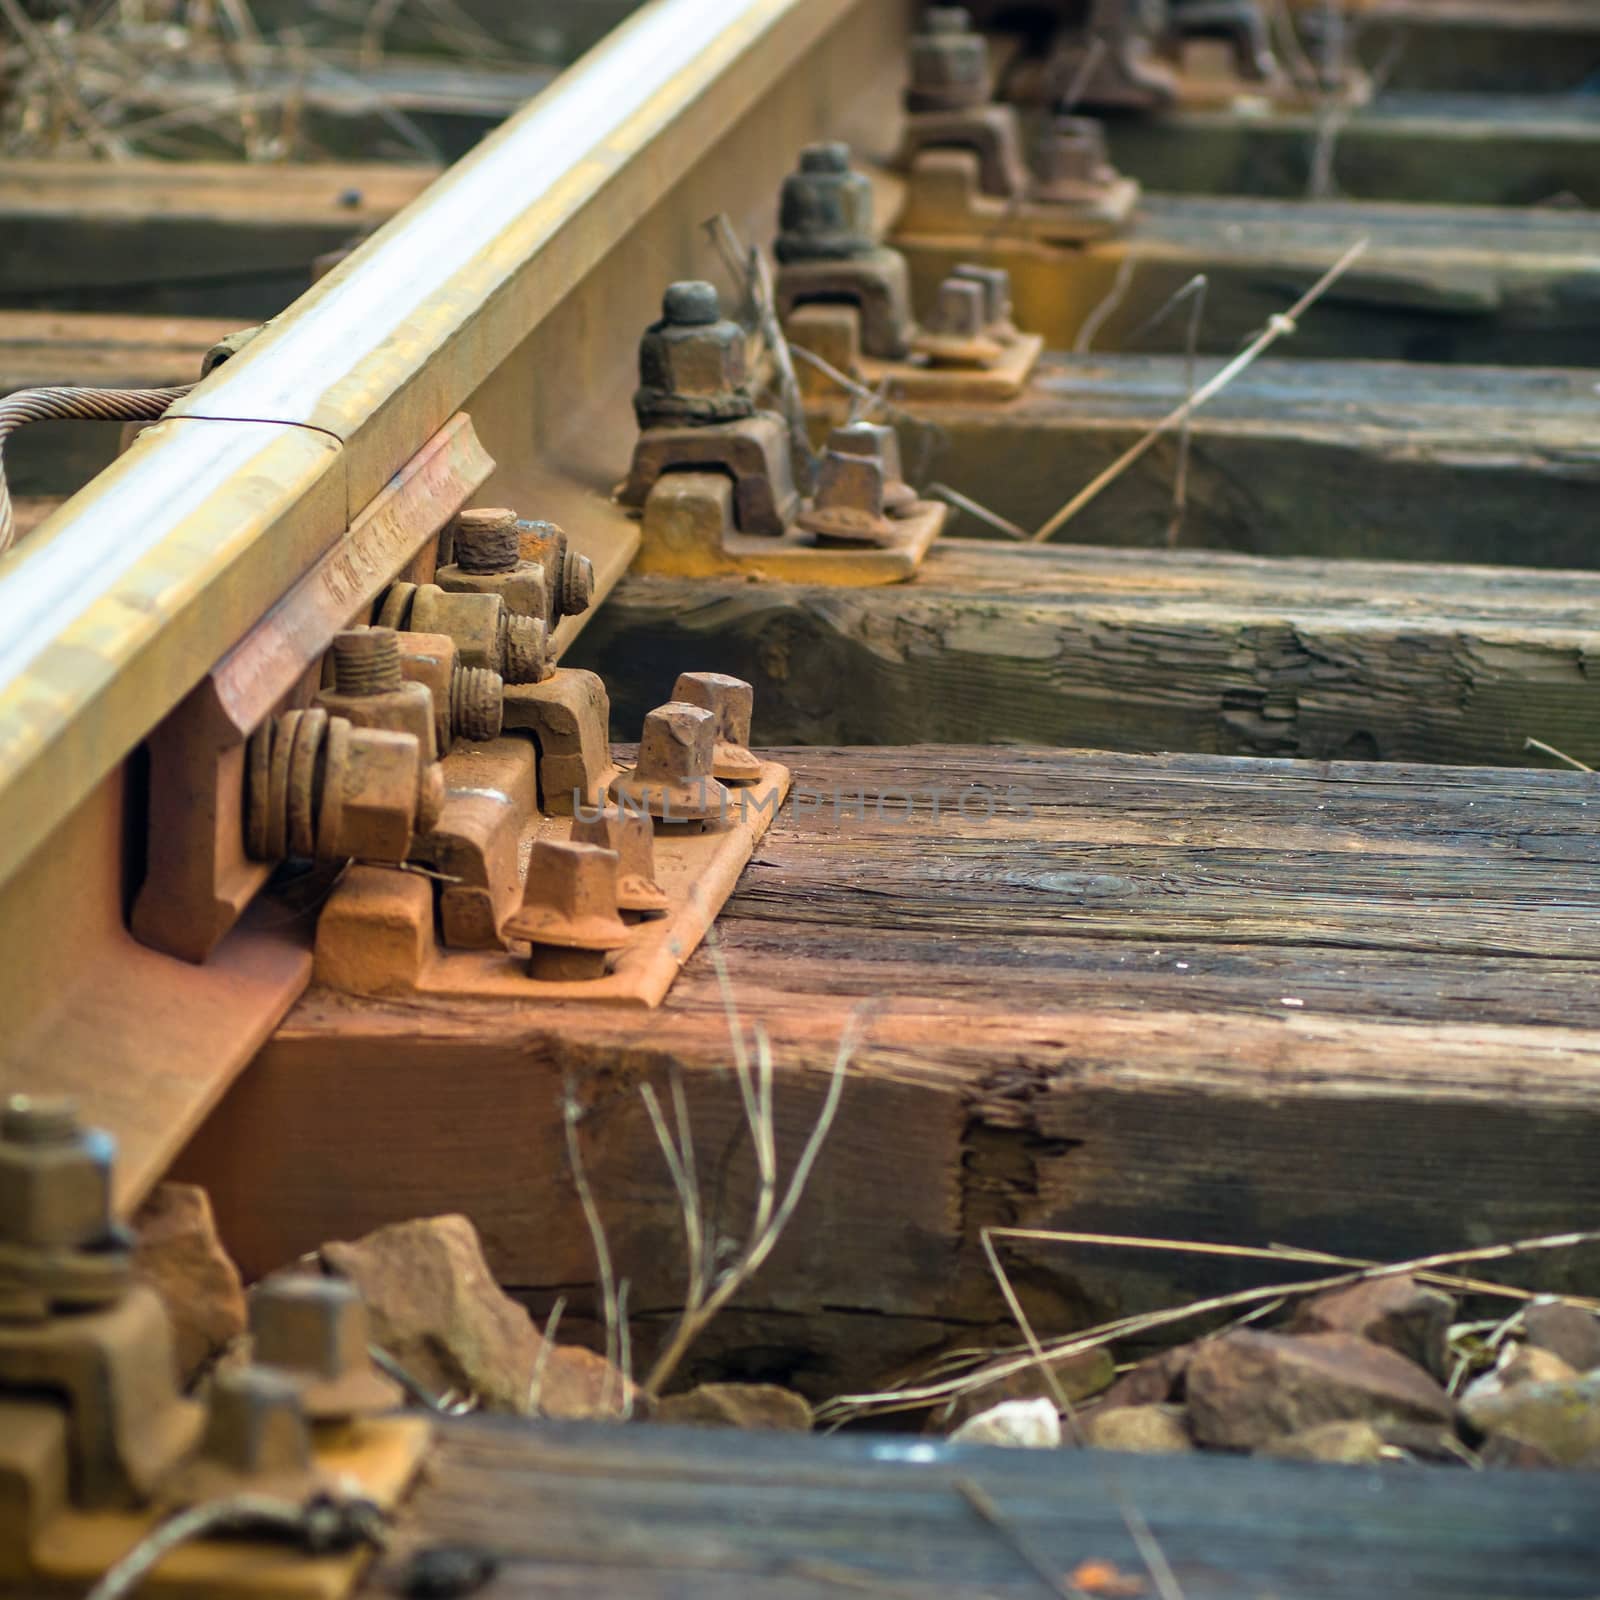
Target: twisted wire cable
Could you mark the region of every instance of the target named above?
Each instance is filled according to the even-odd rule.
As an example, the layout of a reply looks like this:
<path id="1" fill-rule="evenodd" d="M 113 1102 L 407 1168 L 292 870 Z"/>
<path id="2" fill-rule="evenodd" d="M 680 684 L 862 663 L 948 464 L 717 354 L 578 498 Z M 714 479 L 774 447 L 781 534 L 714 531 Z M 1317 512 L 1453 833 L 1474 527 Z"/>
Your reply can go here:
<path id="1" fill-rule="evenodd" d="M 5 476 L 3 452 L 6 440 L 18 429 L 31 422 L 60 419 L 126 421 L 150 421 L 160 419 L 168 408 L 190 392 L 194 385 L 145 390 L 107 389 L 80 387 L 50 387 L 19 391 L 0 400 L 0 554 L 10 547 L 16 534 L 13 504 Z"/>

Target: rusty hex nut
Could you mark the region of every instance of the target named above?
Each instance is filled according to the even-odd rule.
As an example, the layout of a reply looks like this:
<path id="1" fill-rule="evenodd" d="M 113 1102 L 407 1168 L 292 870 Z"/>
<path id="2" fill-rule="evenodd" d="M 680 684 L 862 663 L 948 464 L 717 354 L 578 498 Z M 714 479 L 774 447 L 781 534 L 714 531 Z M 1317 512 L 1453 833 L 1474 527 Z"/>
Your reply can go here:
<path id="1" fill-rule="evenodd" d="M 747 783 L 757 781 L 761 772 L 761 764 L 748 748 L 753 710 L 753 686 L 749 683 L 729 675 L 711 672 L 685 672 L 678 677 L 673 692 L 673 701 L 698 705 L 711 712 L 715 720 L 713 775 L 724 782 Z"/>
<path id="2" fill-rule="evenodd" d="M 622 805 L 666 822 L 702 821 L 728 815 L 728 794 L 714 774 L 717 716 L 701 706 L 675 701 L 650 711 L 645 719 L 634 771 L 617 775 L 608 787 L 608 796 Z"/>
<path id="3" fill-rule="evenodd" d="M 722 317 L 717 289 L 707 281 L 688 280 L 671 283 L 662 299 L 663 316 L 646 330 L 639 347 L 639 386 L 633 399 L 639 428 L 712 425 L 748 417 L 756 410 L 746 363 L 744 331 L 738 324 Z"/>
<path id="4" fill-rule="evenodd" d="M 987 44 L 983 36 L 972 29 L 970 15 L 960 7 L 932 7 L 924 14 L 919 32 L 913 36 L 910 54 L 910 81 L 906 95 L 907 109 L 912 112 L 963 109 L 984 104 L 989 97 Z"/>
<path id="5" fill-rule="evenodd" d="M 316 1421 L 345 1419 L 394 1409 L 402 1401 L 399 1387 L 375 1369 L 369 1355 L 370 1324 L 366 1306 L 356 1285 L 342 1279 L 306 1274 L 287 1274 L 264 1281 L 252 1294 L 250 1308 L 255 1361 L 261 1365 L 289 1372 L 298 1381 L 301 1402 L 307 1416 Z"/>
<path id="6" fill-rule="evenodd" d="M 419 741 L 425 761 L 432 762 L 438 753 L 435 703 L 426 683 L 409 678 L 403 671 L 399 637 L 395 630 L 382 627 L 360 627 L 341 631 L 332 639 L 333 685 L 318 692 L 317 705 L 326 713 L 343 717 L 356 727 L 385 729 L 409 733 Z"/>
<path id="7" fill-rule="evenodd" d="M 1057 115 L 1047 125 L 1037 145 L 1034 167 L 1038 187 L 1044 195 L 1059 186 L 1093 188 L 1114 181 L 1116 174 L 1109 161 L 1103 125 L 1092 118 Z"/>
<path id="8" fill-rule="evenodd" d="M 586 811 L 580 807 L 575 813 L 570 836 L 573 842 L 596 845 L 618 854 L 617 904 L 621 910 L 646 915 L 664 914 L 670 906 L 667 896 L 655 881 L 654 830 L 650 817 L 610 803 Z"/>
<path id="9" fill-rule="evenodd" d="M 883 472 L 885 508 L 893 515 L 906 515 L 918 505 L 917 492 L 905 481 L 898 433 L 891 425 L 858 421 L 836 427 L 830 431 L 826 446 L 828 451 L 840 454 L 866 456 L 880 462 Z"/>
<path id="10" fill-rule="evenodd" d="M 839 141 L 809 145 L 802 150 L 798 170 L 785 177 L 780 196 L 780 220 L 775 252 L 780 263 L 814 260 L 846 259 L 871 253 L 876 247 L 871 180 L 851 168 L 849 147 Z"/>
<path id="11" fill-rule="evenodd" d="M 1009 271 L 1005 268 L 963 263 L 955 266 L 949 276 L 951 281 L 978 284 L 983 292 L 983 314 L 987 325 L 994 329 L 1010 323 L 1012 316 L 1011 284 Z"/>
<path id="12" fill-rule="evenodd" d="M 616 851 L 594 843 L 543 839 L 536 842 L 530 856 L 521 908 L 507 920 L 503 932 L 509 937 L 526 940 L 535 947 L 600 952 L 616 950 L 628 941 L 632 931 L 620 920 L 618 899 L 620 859 Z"/>
<path id="13" fill-rule="evenodd" d="M 319 854 L 326 859 L 354 859 L 383 862 L 405 861 L 414 832 L 426 832 L 436 821 L 442 802 L 442 775 L 436 763 L 423 761 L 419 744 L 413 735 L 382 729 L 350 728 L 342 755 L 336 766 L 330 738 L 330 762 L 326 773 Z"/>
<path id="14" fill-rule="evenodd" d="M 0 1118 L 0 1242 L 43 1251 L 76 1250 L 102 1243 L 114 1234 L 111 1190 L 115 1143 L 107 1133 L 81 1128 L 71 1101 L 16 1095 L 8 1101 Z"/>
<path id="15" fill-rule="evenodd" d="M 241 1492 L 268 1494 L 298 1501 L 322 1485 L 322 1475 L 317 1467 L 299 1380 L 287 1373 L 255 1365 L 218 1369 L 209 1386 L 205 1426 L 199 1452 L 162 1486 L 163 1497 L 177 1503 L 193 1503 Z"/>

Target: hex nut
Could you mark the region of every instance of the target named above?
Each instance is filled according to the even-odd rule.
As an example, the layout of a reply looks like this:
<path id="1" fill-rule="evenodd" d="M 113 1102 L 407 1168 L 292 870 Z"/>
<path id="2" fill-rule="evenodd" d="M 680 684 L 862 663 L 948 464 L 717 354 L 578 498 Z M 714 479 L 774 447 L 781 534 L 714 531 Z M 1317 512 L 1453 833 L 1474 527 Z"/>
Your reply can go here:
<path id="1" fill-rule="evenodd" d="M 920 31 L 912 38 L 910 54 L 910 81 L 906 96 L 907 109 L 914 112 L 964 109 L 984 104 L 989 97 L 987 44 L 982 35 L 972 30 L 969 14 L 957 7 L 934 7 L 924 14 Z"/>
<path id="2" fill-rule="evenodd" d="M 351 728 L 342 772 L 328 771 L 325 782 L 337 786 L 338 812 L 334 836 L 326 842 L 328 859 L 352 858 L 380 862 L 404 862 L 409 851 L 414 825 L 422 832 L 429 826 L 418 814 L 428 769 L 437 772 L 437 763 L 424 763 L 414 735 L 375 728 Z"/>
<path id="3" fill-rule="evenodd" d="M 807 146 L 801 153 L 799 168 L 784 179 L 780 195 L 779 235 L 774 249 L 780 263 L 811 260 L 845 259 L 870 253 L 876 248 L 872 185 L 865 175 L 851 170 L 849 146 L 836 142 Z"/>
<path id="4" fill-rule="evenodd" d="M 711 425 L 750 416 L 756 411 L 746 363 L 744 330 L 736 323 L 723 318 L 715 286 L 692 279 L 671 284 L 663 297 L 663 316 L 646 330 L 639 347 L 639 386 L 633 399 L 639 428 Z"/>
<path id="5" fill-rule="evenodd" d="M 417 739 L 425 761 L 433 761 L 438 753 L 434 701 L 425 684 L 404 678 L 397 632 L 387 628 L 361 628 L 342 631 L 333 639 L 334 686 L 320 690 L 315 703 L 330 715 L 342 716 L 357 728 L 379 728 L 409 733 Z"/>
<path id="6" fill-rule="evenodd" d="M 284 1274 L 259 1284 L 251 1298 L 251 1327 L 255 1360 L 265 1367 L 286 1370 L 298 1380 L 300 1398 L 306 1414 L 314 1420 L 339 1420 L 393 1409 L 401 1400 L 399 1387 L 374 1369 L 368 1350 L 370 1327 L 367 1308 L 357 1287 L 346 1280 L 307 1274 Z"/>
<path id="7" fill-rule="evenodd" d="M 69 1101 L 16 1096 L 7 1103 L 0 1125 L 0 1242 L 45 1251 L 81 1249 L 105 1241 L 113 1232 L 111 1189 L 115 1144 L 108 1133 L 81 1128 Z"/>

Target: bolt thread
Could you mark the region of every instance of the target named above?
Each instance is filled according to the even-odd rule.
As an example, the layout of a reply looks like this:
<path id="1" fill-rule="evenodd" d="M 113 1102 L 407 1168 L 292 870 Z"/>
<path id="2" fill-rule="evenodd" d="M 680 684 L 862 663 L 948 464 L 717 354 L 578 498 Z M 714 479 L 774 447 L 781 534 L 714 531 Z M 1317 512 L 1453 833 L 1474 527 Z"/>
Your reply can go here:
<path id="1" fill-rule="evenodd" d="M 0 1139 L 10 1143 L 35 1146 L 70 1142 L 80 1133 L 80 1125 L 75 1102 L 68 1097 L 38 1097 L 19 1094 L 10 1097 L 0 1115 Z"/>
<path id="2" fill-rule="evenodd" d="M 336 691 L 342 694 L 360 696 L 377 694 L 401 688 L 402 678 L 397 635 L 393 630 L 384 628 L 350 629 L 335 636 L 333 650 Z"/>
<path id="3" fill-rule="evenodd" d="M 539 682 L 548 675 L 547 644 L 547 631 L 543 619 L 505 613 L 502 617 L 502 677 L 506 683 L 518 684 Z"/>
<path id="4" fill-rule="evenodd" d="M 499 674 L 487 669 L 465 667 L 458 664 L 451 680 L 451 711 L 452 729 L 455 735 L 469 740 L 482 741 L 499 737 L 503 726 L 503 679 Z"/>
<path id="5" fill-rule="evenodd" d="M 594 574 L 591 560 L 573 550 L 567 549 L 562 565 L 560 595 L 560 614 L 565 615 L 577 615 L 587 610 L 592 601 L 594 586 Z"/>
<path id="6" fill-rule="evenodd" d="M 455 562 L 463 571 L 471 573 L 488 573 L 508 571 L 515 567 L 520 557 L 520 540 L 515 513 L 510 510 L 464 512 L 457 518 L 454 543 Z"/>

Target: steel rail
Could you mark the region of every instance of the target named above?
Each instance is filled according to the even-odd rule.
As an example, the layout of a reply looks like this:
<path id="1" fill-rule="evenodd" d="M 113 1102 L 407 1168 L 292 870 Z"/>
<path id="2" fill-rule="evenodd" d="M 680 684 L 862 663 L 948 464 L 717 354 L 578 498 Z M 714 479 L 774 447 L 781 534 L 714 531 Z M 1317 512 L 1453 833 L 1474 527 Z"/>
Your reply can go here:
<path id="1" fill-rule="evenodd" d="M 672 279 L 723 272 L 701 222 L 723 212 L 746 239 L 771 238 L 779 183 L 806 141 L 843 136 L 876 157 L 890 151 L 913 0 L 656 0 L 395 218 L 0 562 L 0 1093 L 47 1081 L 119 1137 L 118 1202 L 126 1208 L 155 1180 L 269 1034 L 310 976 L 309 922 L 290 914 L 248 918 L 198 967 L 139 945 L 128 932 L 127 905 L 142 871 L 145 777 L 139 747 L 193 686 L 269 612 L 453 416 L 465 410 L 497 469 L 477 496 L 560 522 L 595 563 L 602 596 L 630 564 L 638 532 L 609 498 L 631 452 L 638 338 Z"/>
<path id="2" fill-rule="evenodd" d="M 893 102 L 880 77 L 893 52 L 865 46 L 905 34 L 908 6 L 876 0 L 655 0 L 407 208 L 133 448 L 0 563 L 0 883 L 10 876 L 278 595 L 282 594 L 449 416 L 465 405 L 502 471 L 490 486 L 510 500 L 537 487 L 533 459 L 565 448 L 577 412 L 587 425 L 578 444 L 591 493 L 621 464 L 622 438 L 602 464 L 592 442 L 597 385 L 616 398 L 616 349 L 593 319 L 620 320 L 636 338 L 639 312 L 669 277 L 710 261 L 695 234 L 702 204 L 748 222 L 770 215 L 773 190 L 798 141 L 847 123 L 852 101 Z M 593 278 L 617 303 L 590 294 L 565 310 L 597 356 L 568 337 L 541 341 L 563 368 L 531 370 L 529 342 L 552 312 Z M 603 593 L 632 554 L 612 536 L 595 556 Z M 602 271 L 633 233 L 640 246 L 625 275 Z M 722 146 L 707 187 L 704 158 Z M 729 147 L 747 122 L 751 141 Z"/>

